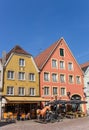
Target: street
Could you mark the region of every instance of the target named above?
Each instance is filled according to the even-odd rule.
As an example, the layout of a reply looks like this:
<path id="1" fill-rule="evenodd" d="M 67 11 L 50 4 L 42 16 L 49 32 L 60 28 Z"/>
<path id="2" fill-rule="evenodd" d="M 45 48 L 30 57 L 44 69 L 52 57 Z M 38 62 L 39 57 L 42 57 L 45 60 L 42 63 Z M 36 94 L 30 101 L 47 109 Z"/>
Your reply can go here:
<path id="1" fill-rule="evenodd" d="M 18 121 L 15 123 L 10 124 L 2 126 L 0 126 L 0 130 L 82 130 L 86 129 L 84 130 L 89 130 L 89 117 L 82 117 L 84 118 L 70 119 L 65 119 L 61 122 L 50 123 L 44 124 L 33 121 L 35 120 L 22 121 Z"/>

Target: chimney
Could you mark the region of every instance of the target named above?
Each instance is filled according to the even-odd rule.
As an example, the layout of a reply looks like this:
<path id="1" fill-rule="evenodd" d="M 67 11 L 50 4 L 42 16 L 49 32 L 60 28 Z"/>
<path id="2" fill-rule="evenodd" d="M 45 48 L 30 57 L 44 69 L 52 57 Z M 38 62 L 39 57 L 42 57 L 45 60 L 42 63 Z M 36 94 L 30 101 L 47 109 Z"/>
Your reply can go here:
<path id="1" fill-rule="evenodd" d="M 3 67 L 6 62 L 6 51 L 3 51 L 2 54 L 2 61 Z"/>

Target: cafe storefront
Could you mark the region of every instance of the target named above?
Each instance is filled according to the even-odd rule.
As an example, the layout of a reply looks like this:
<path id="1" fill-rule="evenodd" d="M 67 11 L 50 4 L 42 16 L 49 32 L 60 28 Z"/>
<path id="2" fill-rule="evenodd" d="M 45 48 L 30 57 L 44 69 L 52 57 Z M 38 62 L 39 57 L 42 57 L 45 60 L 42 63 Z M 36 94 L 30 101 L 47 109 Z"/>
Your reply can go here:
<path id="1" fill-rule="evenodd" d="M 9 96 L 5 97 L 6 102 L 5 103 L 3 109 L 3 113 L 6 112 L 18 113 L 16 112 L 22 113 L 23 112 L 27 114 L 28 112 L 33 113 L 35 113 L 38 108 L 40 108 L 41 110 L 42 106 L 41 102 L 46 102 L 48 101 L 40 97 L 7 97 Z M 34 118 L 36 117 L 31 117 Z"/>

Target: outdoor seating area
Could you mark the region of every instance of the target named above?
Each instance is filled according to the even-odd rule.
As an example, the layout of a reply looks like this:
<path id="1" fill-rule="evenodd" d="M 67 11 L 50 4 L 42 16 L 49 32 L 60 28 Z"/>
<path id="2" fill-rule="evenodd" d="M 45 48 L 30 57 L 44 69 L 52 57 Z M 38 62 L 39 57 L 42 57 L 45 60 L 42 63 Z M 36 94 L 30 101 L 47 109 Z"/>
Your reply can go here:
<path id="1" fill-rule="evenodd" d="M 16 116 L 11 112 L 4 112 L 3 115 L 3 119 L 7 122 L 16 122 Z"/>
<path id="2" fill-rule="evenodd" d="M 84 117 L 87 116 L 84 112 L 80 111 L 76 112 L 71 112 L 73 111 L 69 112 L 66 112 L 66 113 L 65 117 L 73 119 L 72 118 Z"/>
<path id="3" fill-rule="evenodd" d="M 30 120 L 31 118 L 30 117 L 30 113 L 24 114 L 26 113 L 16 113 L 8 112 L 4 112 L 3 115 L 3 119 L 8 122 L 10 122 L 18 120 Z"/>
<path id="4" fill-rule="evenodd" d="M 13 122 L 17 121 L 15 120 L 22 121 L 33 119 L 37 119 L 43 121 L 51 122 L 52 121 L 60 121 L 65 118 L 69 118 L 74 119 L 72 118 L 84 117 L 88 115 L 82 111 L 81 108 L 81 104 L 88 103 L 84 101 L 72 100 L 68 101 L 64 100 L 55 100 L 51 102 L 50 102 L 47 104 L 41 109 L 37 108 L 39 109 L 32 109 L 26 113 L 25 112 L 25 111 L 20 110 L 16 112 L 4 112 L 3 115 L 3 119 L 8 122 L 9 122 L 15 121 Z"/>

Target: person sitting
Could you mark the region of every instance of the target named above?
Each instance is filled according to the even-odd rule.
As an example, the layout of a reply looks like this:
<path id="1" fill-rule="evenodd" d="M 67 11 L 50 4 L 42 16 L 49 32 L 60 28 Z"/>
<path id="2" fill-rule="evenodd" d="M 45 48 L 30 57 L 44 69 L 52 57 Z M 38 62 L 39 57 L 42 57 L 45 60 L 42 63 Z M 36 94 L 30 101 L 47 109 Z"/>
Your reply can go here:
<path id="1" fill-rule="evenodd" d="M 22 114 L 21 112 L 20 120 L 25 120 L 26 116 L 27 115 L 23 112 Z"/>
<path id="2" fill-rule="evenodd" d="M 30 112 L 28 112 L 25 117 L 27 119 L 25 120 L 30 120 Z"/>

